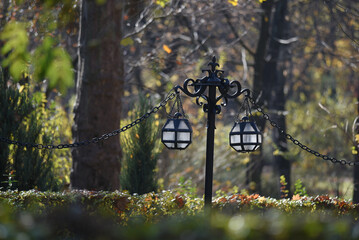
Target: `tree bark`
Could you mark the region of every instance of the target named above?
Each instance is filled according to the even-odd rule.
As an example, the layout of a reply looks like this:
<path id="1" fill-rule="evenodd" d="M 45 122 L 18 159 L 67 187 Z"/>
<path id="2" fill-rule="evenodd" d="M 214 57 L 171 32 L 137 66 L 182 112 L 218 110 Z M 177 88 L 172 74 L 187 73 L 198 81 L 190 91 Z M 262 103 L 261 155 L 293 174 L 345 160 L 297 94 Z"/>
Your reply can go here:
<path id="1" fill-rule="evenodd" d="M 267 0 L 262 3 L 261 6 L 263 13 L 261 19 L 261 23 L 260 34 L 255 54 L 253 90 L 255 95 L 254 97 L 258 97 L 257 101 L 260 106 L 265 105 L 268 99 L 268 94 L 264 89 L 264 85 L 265 81 L 263 72 L 265 64 L 265 57 L 267 53 L 267 48 L 270 35 L 269 35 L 273 4 L 273 0 Z M 250 154 L 250 161 L 247 165 L 246 172 L 246 184 L 249 188 L 249 192 L 261 192 L 261 176 L 263 165 L 263 161 L 262 150 L 257 154 Z M 261 117 L 254 117 L 255 122 L 256 120 L 257 125 L 262 132 L 265 128 L 265 120 Z"/>
<path id="2" fill-rule="evenodd" d="M 284 0 L 276 2 L 274 15 L 271 24 L 271 38 L 269 44 L 266 64 L 264 68 L 264 75 L 266 76 L 265 87 L 270 95 L 269 107 L 274 113 L 272 116 L 274 121 L 286 132 L 286 125 L 284 112 L 286 99 L 284 92 L 284 90 L 286 79 L 283 73 L 284 69 L 284 62 L 281 61 L 283 53 L 285 49 L 284 45 L 279 42 L 279 40 L 289 38 L 285 35 L 288 29 L 288 23 L 285 17 L 287 13 L 287 0 Z M 284 175 L 287 185 L 288 196 L 290 196 L 291 176 L 291 162 L 285 158 L 283 154 L 288 151 L 287 146 L 287 140 L 285 136 L 279 133 L 278 129 L 274 127 L 272 138 L 273 142 L 279 153 L 274 156 L 275 163 L 279 175 L 278 182 L 279 190 L 280 186 L 280 176 Z"/>
<path id="3" fill-rule="evenodd" d="M 91 139 L 119 128 L 120 124 L 121 100 L 123 89 L 123 75 L 124 75 L 122 54 L 120 43 L 122 35 L 122 20 L 123 4 L 121 0 L 107 0 L 104 4 L 100 5 L 96 4 L 96 1 L 87 0 L 83 0 L 81 4 L 80 28 L 79 41 L 77 87 L 76 91 L 77 97 L 74 110 L 75 116 L 74 120 L 73 133 L 74 141 L 81 141 Z M 73 165 L 71 175 L 71 187 L 77 189 L 102 190 L 114 190 L 119 188 L 120 160 L 121 152 L 120 148 L 119 137 L 114 137 L 97 144 L 73 149 L 72 153 L 73 159 Z"/>

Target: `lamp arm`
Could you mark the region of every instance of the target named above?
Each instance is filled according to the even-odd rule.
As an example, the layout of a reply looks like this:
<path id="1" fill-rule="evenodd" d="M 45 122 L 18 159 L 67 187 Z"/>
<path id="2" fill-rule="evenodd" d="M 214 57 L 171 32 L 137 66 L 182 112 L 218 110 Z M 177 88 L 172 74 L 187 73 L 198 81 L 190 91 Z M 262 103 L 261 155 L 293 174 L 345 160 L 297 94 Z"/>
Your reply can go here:
<path id="1" fill-rule="evenodd" d="M 224 84 L 218 88 L 222 95 L 226 98 L 235 98 L 242 94 L 243 90 L 242 91 L 241 84 L 237 81 L 232 81 L 232 82 L 225 84 Z M 236 91 L 232 94 L 230 94 L 228 93 L 230 88 L 236 88 Z"/>
<path id="2" fill-rule="evenodd" d="M 177 94 L 179 91 L 180 90 L 187 95 L 191 97 L 197 97 L 201 96 L 204 92 L 207 86 L 206 85 L 202 85 L 198 84 L 199 82 L 199 80 L 196 80 L 196 81 L 192 79 L 186 79 L 182 87 L 178 85 L 174 87 L 174 88 Z M 195 91 L 194 93 L 189 91 L 188 88 L 188 86 L 194 86 Z"/>

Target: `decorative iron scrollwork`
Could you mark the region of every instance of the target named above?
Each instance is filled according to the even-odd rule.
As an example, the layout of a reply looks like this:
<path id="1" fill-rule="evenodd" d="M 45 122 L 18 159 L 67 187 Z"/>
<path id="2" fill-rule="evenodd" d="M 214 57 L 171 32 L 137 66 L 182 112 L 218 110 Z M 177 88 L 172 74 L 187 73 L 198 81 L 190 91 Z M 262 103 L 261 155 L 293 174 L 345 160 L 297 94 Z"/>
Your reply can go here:
<path id="1" fill-rule="evenodd" d="M 216 61 L 216 57 L 213 57 L 211 62 L 207 65 L 211 67 L 211 69 L 202 70 L 202 72 L 207 72 L 208 76 L 195 80 L 189 78 L 184 81 L 183 87 L 179 86 L 176 86 L 177 91 L 179 89 L 187 95 L 191 97 L 196 97 L 196 101 L 197 105 L 201 106 L 206 113 L 208 110 L 208 96 L 204 94 L 208 86 L 214 86 L 219 89 L 220 95 L 216 97 L 215 101 L 216 105 L 216 114 L 219 114 L 221 111 L 221 107 L 226 107 L 228 102 L 228 98 L 235 98 L 239 96 L 244 93 L 248 96 L 250 95 L 250 91 L 247 89 L 242 89 L 241 84 L 237 81 L 230 81 L 223 77 L 224 71 L 216 69 L 219 65 Z M 194 90 L 190 90 L 191 86 Z M 218 105 L 217 103 L 221 101 Z"/>

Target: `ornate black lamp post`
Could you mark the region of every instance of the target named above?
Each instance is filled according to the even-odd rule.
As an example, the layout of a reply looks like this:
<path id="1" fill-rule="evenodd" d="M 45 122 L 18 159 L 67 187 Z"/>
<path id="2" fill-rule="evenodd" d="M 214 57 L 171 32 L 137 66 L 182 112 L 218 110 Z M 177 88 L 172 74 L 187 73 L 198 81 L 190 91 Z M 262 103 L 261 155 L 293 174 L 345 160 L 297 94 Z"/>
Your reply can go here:
<path id="1" fill-rule="evenodd" d="M 208 114 L 207 127 L 206 161 L 205 180 L 205 206 L 210 206 L 212 201 L 213 173 L 214 140 L 215 132 L 215 115 L 221 113 L 221 106 L 225 107 L 229 98 L 235 98 L 243 94 L 248 98 L 251 92 L 247 89 L 242 89 L 241 84 L 237 81 L 233 81 L 223 78 L 224 71 L 215 69 L 219 66 L 214 56 L 208 65 L 212 68 L 208 70 L 202 70 L 202 72 L 207 72 L 208 76 L 195 80 L 187 78 L 184 82 L 183 87 L 179 86 L 175 87 L 177 94 L 179 90 L 191 97 L 196 97 L 196 103 L 204 108 L 202 109 Z M 262 142 L 262 135 L 258 130 L 254 122 L 250 122 L 247 117 L 240 122 L 235 124 L 230 134 L 230 144 L 236 151 L 243 152 L 250 152 L 256 150 Z M 175 116 L 174 118 L 168 120 L 162 130 L 162 141 L 169 149 L 184 149 L 190 144 L 192 131 L 188 121 L 184 123 L 185 119 L 181 119 Z M 177 137 L 184 133 L 188 134 L 181 140 Z M 183 129 L 179 129 L 179 122 L 182 122 Z M 188 87 L 192 87 L 194 91 L 190 91 Z M 217 95 L 217 88 L 219 91 L 219 95 Z"/>

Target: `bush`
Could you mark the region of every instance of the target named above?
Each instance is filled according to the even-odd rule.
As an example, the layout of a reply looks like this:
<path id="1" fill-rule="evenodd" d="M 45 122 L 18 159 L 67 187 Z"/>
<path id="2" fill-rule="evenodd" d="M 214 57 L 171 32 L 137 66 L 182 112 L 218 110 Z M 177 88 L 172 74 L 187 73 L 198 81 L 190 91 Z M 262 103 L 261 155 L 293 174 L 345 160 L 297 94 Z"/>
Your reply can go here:
<path id="1" fill-rule="evenodd" d="M 121 172 L 121 185 L 123 189 L 127 190 L 131 193 L 135 193 L 142 194 L 157 190 L 157 182 L 155 169 L 156 167 L 158 156 L 158 128 L 155 124 L 155 120 L 153 116 L 149 116 L 145 121 L 135 126 L 126 133 L 122 139 L 124 156 L 123 161 L 123 166 Z M 132 123 L 136 119 L 138 119 L 147 113 L 151 108 L 150 101 L 140 94 L 139 102 L 133 113 L 131 120 Z"/>
<path id="2" fill-rule="evenodd" d="M 120 192 L 108 192 L 76 191 L 59 193 L 32 191 L 23 192 L 15 191 L 0 192 L 0 239 L 75 239 L 201 239 L 340 239 L 357 239 L 359 235 L 359 224 L 356 220 L 358 216 L 358 206 L 346 201 L 323 196 L 311 197 L 297 197 L 298 199 L 284 199 L 278 200 L 255 195 L 243 195 L 239 194 L 219 197 L 213 203 L 213 211 L 209 215 L 203 212 L 203 200 L 178 195 L 174 192 L 166 191 L 158 194 L 152 193 L 141 195 L 131 195 Z"/>
<path id="3" fill-rule="evenodd" d="M 0 110 L 1 108 L 0 120 L 1 124 L 0 129 L 0 136 L 5 138 L 32 144 L 36 143 L 40 143 L 44 145 L 51 143 L 54 139 L 53 134 L 47 134 L 42 131 L 43 127 L 43 122 L 47 121 L 48 113 L 45 109 L 44 99 L 43 94 L 38 94 L 30 97 L 28 84 L 19 85 L 19 88 L 8 84 L 4 79 L 2 73 L 0 75 Z M 29 147 L 17 145 L 10 145 L 4 142 L 0 142 L 0 187 L 5 189 L 7 188 L 25 190 L 36 188 L 43 190 L 57 190 L 58 184 L 53 173 L 53 169 L 52 152 L 47 150 L 41 150 Z M 11 176 L 12 184 L 8 183 Z"/>

